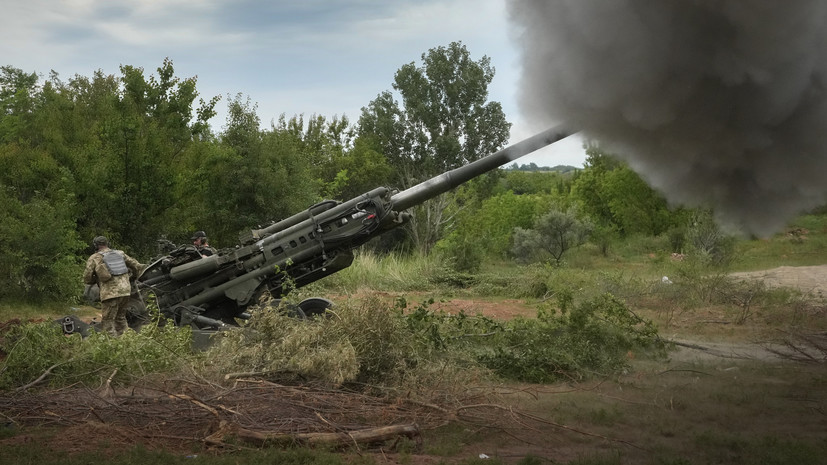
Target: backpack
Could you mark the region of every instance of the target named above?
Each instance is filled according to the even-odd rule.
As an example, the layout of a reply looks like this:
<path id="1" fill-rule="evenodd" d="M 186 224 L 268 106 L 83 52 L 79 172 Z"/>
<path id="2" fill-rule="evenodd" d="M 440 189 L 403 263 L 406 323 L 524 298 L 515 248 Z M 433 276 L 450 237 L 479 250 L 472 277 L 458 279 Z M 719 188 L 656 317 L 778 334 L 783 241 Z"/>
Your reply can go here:
<path id="1" fill-rule="evenodd" d="M 129 271 L 122 254 L 113 250 L 112 250 L 101 253 L 103 259 L 103 263 L 105 264 L 108 271 L 111 276 L 117 276 L 125 274 Z"/>

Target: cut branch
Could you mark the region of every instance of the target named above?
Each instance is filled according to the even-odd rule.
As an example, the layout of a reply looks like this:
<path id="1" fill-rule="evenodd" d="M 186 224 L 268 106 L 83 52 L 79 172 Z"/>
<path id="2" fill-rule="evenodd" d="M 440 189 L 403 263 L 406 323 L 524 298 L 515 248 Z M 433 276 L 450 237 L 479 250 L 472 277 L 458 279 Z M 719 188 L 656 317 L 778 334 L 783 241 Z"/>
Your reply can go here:
<path id="1" fill-rule="evenodd" d="M 307 445 L 343 446 L 354 444 L 368 444 L 403 437 L 421 440 L 421 434 L 417 425 L 396 425 L 343 432 L 321 433 L 300 433 L 296 434 L 261 432 L 239 427 L 232 428 L 221 428 L 226 432 L 231 432 L 239 439 L 258 446 L 262 446 L 268 443 L 293 443 Z M 214 434 L 210 439 L 215 439 Z"/>

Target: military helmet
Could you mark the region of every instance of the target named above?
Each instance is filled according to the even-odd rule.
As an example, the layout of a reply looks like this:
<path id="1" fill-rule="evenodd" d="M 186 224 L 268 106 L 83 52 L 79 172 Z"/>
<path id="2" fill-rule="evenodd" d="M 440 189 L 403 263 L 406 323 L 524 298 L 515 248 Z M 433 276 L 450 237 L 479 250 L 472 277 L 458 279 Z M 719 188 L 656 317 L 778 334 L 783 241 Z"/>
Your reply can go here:
<path id="1" fill-rule="evenodd" d="M 102 245 L 109 246 L 109 242 L 107 238 L 103 236 L 98 236 L 93 239 L 93 245 L 97 247 L 98 246 Z"/>
<path id="2" fill-rule="evenodd" d="M 195 240 L 201 238 L 206 238 L 207 236 L 205 232 L 203 231 L 196 231 L 191 238 L 191 240 Z"/>

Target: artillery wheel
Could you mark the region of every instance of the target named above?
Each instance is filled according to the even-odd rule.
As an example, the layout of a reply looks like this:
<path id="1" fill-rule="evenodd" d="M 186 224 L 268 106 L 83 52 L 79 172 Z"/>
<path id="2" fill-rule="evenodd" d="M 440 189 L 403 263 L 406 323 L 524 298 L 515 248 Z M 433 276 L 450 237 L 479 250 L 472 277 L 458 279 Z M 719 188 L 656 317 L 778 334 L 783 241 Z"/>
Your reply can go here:
<path id="1" fill-rule="evenodd" d="M 129 327 L 138 332 L 142 326 L 151 322 L 151 316 L 143 300 L 138 296 L 132 295 L 126 308 L 126 316 Z"/>
<path id="2" fill-rule="evenodd" d="M 299 309 L 303 312 L 305 317 L 313 317 L 317 315 L 324 315 L 328 309 L 334 306 L 333 302 L 327 299 L 316 297 L 308 298 L 302 301 L 298 305 Z"/>

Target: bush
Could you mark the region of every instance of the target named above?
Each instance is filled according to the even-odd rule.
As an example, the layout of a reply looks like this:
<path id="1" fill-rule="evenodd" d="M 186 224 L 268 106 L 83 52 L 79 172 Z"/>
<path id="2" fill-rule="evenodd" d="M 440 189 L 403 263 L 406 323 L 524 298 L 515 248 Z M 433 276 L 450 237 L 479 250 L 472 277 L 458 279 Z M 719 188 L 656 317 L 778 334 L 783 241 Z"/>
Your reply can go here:
<path id="1" fill-rule="evenodd" d="M 541 216 L 535 221 L 533 229 L 525 229 L 518 227 L 514 229 L 513 240 L 514 244 L 512 251 L 516 258 L 525 263 L 547 260 L 552 257 L 556 264 L 560 264 L 564 253 L 571 248 L 576 247 L 585 242 L 592 228 L 589 223 L 578 219 L 575 211 L 563 211 L 554 209 Z"/>
<path id="2" fill-rule="evenodd" d="M 628 350 L 664 349 L 652 324 L 634 315 L 622 302 L 609 295 L 602 295 L 571 309 L 570 294 L 563 293 L 560 312 L 542 311 L 537 319 L 518 319 L 506 324 L 483 316 L 430 310 L 431 301 L 425 301 L 411 309 L 402 297 L 393 305 L 374 298 L 349 301 L 333 310 L 327 317 L 305 320 L 294 319 L 275 307 L 255 311 L 253 321 L 243 330 L 228 333 L 208 354 L 213 369 L 222 374 L 228 372 L 253 372 L 284 380 L 301 380 L 333 385 L 356 383 L 409 389 L 413 384 L 450 386 L 460 390 L 475 373 L 491 370 L 505 378 L 533 382 L 546 382 L 566 378 L 582 378 L 597 374 L 610 374 L 626 366 Z"/>
<path id="3" fill-rule="evenodd" d="M 402 376 L 406 369 L 416 364 L 417 352 L 413 338 L 405 329 L 404 322 L 397 310 L 376 299 L 372 298 L 360 303 L 347 302 L 331 311 L 327 317 L 304 320 L 293 318 L 280 308 L 267 307 L 254 311 L 253 319 L 243 330 L 226 333 L 218 345 L 209 351 L 208 357 L 217 361 L 214 368 L 221 372 L 253 372 L 303 378 L 334 385 L 350 382 L 373 383 L 388 383 Z"/>
<path id="4" fill-rule="evenodd" d="M 685 235 L 689 246 L 688 254 L 699 256 L 713 266 L 725 266 L 731 263 L 734 257 L 735 243 L 735 237 L 725 234 L 715 221 L 710 211 L 698 211 L 691 219 Z"/>
<path id="5" fill-rule="evenodd" d="M 434 251 L 443 255 L 453 270 L 459 272 L 475 273 L 479 271 L 484 256 L 483 249 L 480 242 L 469 237 L 453 233 L 443 240 L 439 241 L 436 245 Z"/>
<path id="6" fill-rule="evenodd" d="M 560 312 L 541 311 L 536 320 L 517 319 L 510 322 L 496 344 L 492 344 L 489 350 L 480 354 L 479 359 L 487 367 L 504 377 L 529 382 L 549 382 L 562 379 L 580 379 L 596 375 L 604 375 L 616 372 L 626 366 L 630 350 L 653 350 L 658 354 L 665 348 L 652 323 L 635 315 L 619 300 L 607 293 L 571 308 L 570 293 L 560 296 Z"/>
<path id="7" fill-rule="evenodd" d="M 197 356 L 192 351 L 191 331 L 187 328 L 145 326 L 141 332 L 128 331 L 118 338 L 111 337 L 107 334 L 94 332 L 84 340 L 79 334 L 64 336 L 59 325 L 52 322 L 14 324 L 3 336 L 0 349 L 7 356 L 0 367 L 0 389 L 9 389 L 29 384 L 50 369 L 47 379 L 52 386 L 62 386 L 78 382 L 88 385 L 96 385 L 111 376 L 113 382 L 129 382 L 153 373 L 174 371 Z"/>

